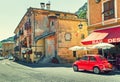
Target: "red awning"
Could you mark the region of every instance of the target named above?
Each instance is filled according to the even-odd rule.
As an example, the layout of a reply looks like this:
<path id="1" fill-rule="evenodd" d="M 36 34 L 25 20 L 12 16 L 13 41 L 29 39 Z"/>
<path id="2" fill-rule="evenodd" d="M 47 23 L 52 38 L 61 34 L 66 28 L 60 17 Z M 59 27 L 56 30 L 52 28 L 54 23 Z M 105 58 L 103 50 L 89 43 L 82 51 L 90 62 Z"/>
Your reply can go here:
<path id="1" fill-rule="evenodd" d="M 101 42 L 105 42 L 105 43 L 117 43 L 117 42 L 120 42 L 120 27 L 110 28 L 108 29 L 97 30 L 90 34 L 88 37 L 84 39 L 82 42 L 84 44 L 86 45 L 96 44 Z M 94 33 L 97 33 L 97 34 Z M 99 34 L 97 35 L 97 34 Z"/>
<path id="2" fill-rule="evenodd" d="M 92 33 L 86 38 L 81 42 L 86 45 L 94 44 L 102 42 L 102 40 L 109 34 L 107 33 L 102 33 L 98 32 L 94 32 Z"/>

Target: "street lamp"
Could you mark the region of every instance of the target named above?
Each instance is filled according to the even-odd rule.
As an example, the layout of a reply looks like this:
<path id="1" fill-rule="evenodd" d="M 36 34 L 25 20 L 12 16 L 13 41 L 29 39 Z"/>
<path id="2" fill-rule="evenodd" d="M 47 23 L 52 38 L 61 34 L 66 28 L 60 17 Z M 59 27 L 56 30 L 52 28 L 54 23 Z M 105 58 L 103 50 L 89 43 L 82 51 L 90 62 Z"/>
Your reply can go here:
<path id="1" fill-rule="evenodd" d="M 81 24 L 78 25 L 79 29 L 82 29 L 83 25 L 84 24 L 79 23 Z"/>

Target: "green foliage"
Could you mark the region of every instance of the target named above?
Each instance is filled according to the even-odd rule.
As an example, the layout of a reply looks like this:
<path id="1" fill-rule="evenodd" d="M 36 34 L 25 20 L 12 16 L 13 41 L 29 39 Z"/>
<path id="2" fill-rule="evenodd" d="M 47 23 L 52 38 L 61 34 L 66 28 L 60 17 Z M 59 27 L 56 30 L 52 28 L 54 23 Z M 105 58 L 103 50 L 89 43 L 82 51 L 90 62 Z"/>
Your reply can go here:
<path id="1" fill-rule="evenodd" d="M 10 42 L 8 41 L 14 42 L 14 36 L 10 37 L 1 41 L 2 42 Z"/>
<path id="2" fill-rule="evenodd" d="M 79 9 L 76 13 L 78 17 L 82 19 L 86 19 L 87 17 L 87 3 L 86 3 L 80 8 Z"/>
<path id="3" fill-rule="evenodd" d="M 2 43 L 0 41 L 0 49 L 2 47 Z"/>
<path id="4" fill-rule="evenodd" d="M 7 42 L 14 42 L 14 36 L 10 37 L 1 41 L 0 42 L 0 49 L 2 47 L 2 43 Z"/>

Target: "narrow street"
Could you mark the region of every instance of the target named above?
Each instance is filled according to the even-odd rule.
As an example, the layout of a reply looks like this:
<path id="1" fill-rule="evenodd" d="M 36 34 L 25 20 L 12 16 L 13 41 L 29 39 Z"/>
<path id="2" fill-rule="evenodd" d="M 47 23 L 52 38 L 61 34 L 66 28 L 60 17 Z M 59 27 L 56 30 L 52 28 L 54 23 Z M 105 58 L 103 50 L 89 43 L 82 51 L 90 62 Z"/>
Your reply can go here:
<path id="1" fill-rule="evenodd" d="M 49 65 L 48 66 L 42 65 L 39 67 L 30 67 L 7 60 L 3 60 L 1 61 L 0 62 L 0 82 L 89 82 L 87 81 L 92 82 L 120 82 L 120 73 L 115 73 L 103 74 L 99 74 L 99 75 L 88 72 L 74 72 L 71 67 L 63 66 L 55 66 L 54 64 L 54 67 Z"/>

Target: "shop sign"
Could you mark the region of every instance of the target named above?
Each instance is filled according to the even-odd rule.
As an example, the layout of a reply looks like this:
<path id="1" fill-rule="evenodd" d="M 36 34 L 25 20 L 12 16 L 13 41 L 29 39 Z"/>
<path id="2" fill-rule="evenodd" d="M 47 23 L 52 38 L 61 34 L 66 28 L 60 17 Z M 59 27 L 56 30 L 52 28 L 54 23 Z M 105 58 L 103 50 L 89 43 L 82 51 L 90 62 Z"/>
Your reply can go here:
<path id="1" fill-rule="evenodd" d="M 110 38 L 112 39 L 108 39 L 107 42 L 110 43 L 120 42 L 120 38 Z"/>
<path id="2" fill-rule="evenodd" d="M 101 43 L 104 41 L 102 40 L 94 40 L 93 42 L 92 40 L 92 44 L 96 44 Z"/>

